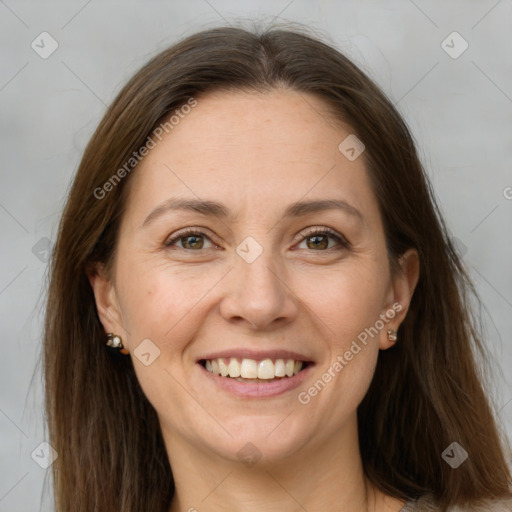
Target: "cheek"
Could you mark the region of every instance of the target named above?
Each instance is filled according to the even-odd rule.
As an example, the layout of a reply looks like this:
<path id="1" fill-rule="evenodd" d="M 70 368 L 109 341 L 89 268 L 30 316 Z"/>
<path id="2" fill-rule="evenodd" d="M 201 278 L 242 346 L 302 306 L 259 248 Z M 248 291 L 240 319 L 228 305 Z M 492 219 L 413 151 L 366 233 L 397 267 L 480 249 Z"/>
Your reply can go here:
<path id="1" fill-rule="evenodd" d="M 327 341 L 327 358 L 322 361 L 322 376 L 324 381 L 336 381 L 335 387 L 339 391 L 333 392 L 332 399 L 337 401 L 341 393 L 345 407 L 339 411 L 355 409 L 364 396 L 372 379 L 379 351 L 378 340 L 385 325 L 380 319 L 385 303 L 387 276 L 385 269 L 382 265 L 347 264 L 345 268 L 337 272 L 336 276 L 323 281 L 323 294 L 315 292 L 309 306 L 321 320 L 322 329 Z"/>
<path id="2" fill-rule="evenodd" d="M 145 262 L 125 259 L 119 266 L 116 274 L 119 285 L 119 299 L 123 320 L 123 325 L 133 346 L 140 340 L 147 338 L 152 339 L 164 352 L 178 347 L 181 339 L 185 343 L 199 323 L 198 317 L 203 313 L 208 301 L 208 293 L 219 281 L 218 271 L 200 271 L 199 267 L 178 270 L 166 263 Z"/>
<path id="3" fill-rule="evenodd" d="M 311 283 L 303 282 L 303 290 L 308 290 L 304 297 L 309 297 L 308 304 L 329 329 L 326 331 L 337 349 L 341 350 L 361 333 L 375 324 L 383 310 L 387 289 L 387 275 L 380 265 L 371 265 L 351 264 L 347 261 L 347 264 L 329 275 L 325 275 L 321 280 L 316 279 L 316 286 L 312 288 Z"/>

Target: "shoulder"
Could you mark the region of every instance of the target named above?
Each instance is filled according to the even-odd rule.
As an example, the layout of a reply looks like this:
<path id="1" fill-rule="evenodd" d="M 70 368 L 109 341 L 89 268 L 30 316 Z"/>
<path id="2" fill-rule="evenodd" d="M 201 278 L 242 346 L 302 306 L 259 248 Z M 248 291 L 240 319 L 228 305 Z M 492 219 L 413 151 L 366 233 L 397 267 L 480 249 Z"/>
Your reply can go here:
<path id="1" fill-rule="evenodd" d="M 459 506 L 455 505 L 448 508 L 446 512 L 512 512 L 512 499 L 485 499 L 466 506 Z M 400 512 L 438 512 L 442 509 L 438 506 L 437 506 L 435 501 L 430 495 L 426 495 L 416 501 L 410 501 L 402 508 Z"/>
<path id="2" fill-rule="evenodd" d="M 512 500 L 508 499 L 495 499 L 490 500 L 482 500 L 478 502 L 473 505 L 466 507 L 457 506 L 450 508 L 450 512 L 512 512 Z"/>

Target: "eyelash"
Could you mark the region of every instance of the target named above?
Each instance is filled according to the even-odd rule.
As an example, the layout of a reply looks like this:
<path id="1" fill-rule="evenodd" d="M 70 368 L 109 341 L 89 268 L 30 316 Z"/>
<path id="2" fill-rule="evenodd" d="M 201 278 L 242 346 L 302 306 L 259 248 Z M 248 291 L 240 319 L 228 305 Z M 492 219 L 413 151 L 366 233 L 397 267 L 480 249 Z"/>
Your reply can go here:
<path id="1" fill-rule="evenodd" d="M 336 250 L 346 249 L 350 249 L 351 246 L 347 239 L 330 228 L 314 228 L 310 228 L 306 233 L 303 233 L 299 241 L 299 243 L 315 235 L 328 235 L 342 246 Z M 203 232 L 194 228 L 188 228 L 167 239 L 164 243 L 165 247 L 170 247 L 182 238 L 186 238 L 188 236 L 203 236 L 211 241 L 211 239 Z M 199 252 L 203 250 L 202 248 L 196 251 L 178 247 L 178 249 L 193 252 Z M 326 252 L 336 248 L 327 249 L 313 252 Z M 216 245 L 216 244 L 212 241 Z"/>

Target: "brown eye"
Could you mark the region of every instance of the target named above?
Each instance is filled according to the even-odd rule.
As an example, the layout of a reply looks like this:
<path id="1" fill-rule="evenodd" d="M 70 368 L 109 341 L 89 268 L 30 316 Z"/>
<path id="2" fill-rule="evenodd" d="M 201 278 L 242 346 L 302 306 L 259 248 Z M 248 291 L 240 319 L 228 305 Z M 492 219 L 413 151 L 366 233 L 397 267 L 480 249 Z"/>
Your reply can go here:
<path id="1" fill-rule="evenodd" d="M 318 229 L 311 231 L 304 236 L 302 242 L 306 242 L 307 248 L 316 251 L 324 252 L 325 250 L 332 249 L 336 249 L 336 247 L 329 247 L 329 239 L 334 240 L 338 245 L 337 249 L 344 248 L 349 248 L 349 243 L 344 237 L 329 229 Z"/>
<path id="2" fill-rule="evenodd" d="M 186 235 L 188 236 L 181 237 L 180 240 L 184 248 L 189 249 L 200 249 L 203 247 L 204 241 L 201 237 L 202 236 L 194 235 Z"/>
<path id="3" fill-rule="evenodd" d="M 314 235 L 309 237 L 305 240 L 307 241 L 308 248 L 315 249 L 324 249 L 328 248 L 329 242 L 328 237 L 325 235 Z"/>
<path id="4" fill-rule="evenodd" d="M 179 249 L 195 251 L 199 251 L 203 249 L 207 249 L 209 247 L 204 247 L 205 243 L 205 240 L 209 240 L 211 242 L 208 236 L 204 233 L 200 231 L 194 230 L 181 231 L 183 232 L 178 233 L 170 238 L 165 242 L 165 247 L 172 247 L 174 246 Z"/>

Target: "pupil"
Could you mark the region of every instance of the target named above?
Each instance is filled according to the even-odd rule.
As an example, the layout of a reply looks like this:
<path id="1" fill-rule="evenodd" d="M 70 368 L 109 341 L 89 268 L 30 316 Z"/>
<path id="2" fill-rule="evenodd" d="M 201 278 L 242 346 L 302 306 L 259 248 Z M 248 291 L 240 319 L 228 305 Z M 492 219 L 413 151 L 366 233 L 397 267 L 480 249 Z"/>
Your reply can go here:
<path id="1" fill-rule="evenodd" d="M 316 240 L 316 242 L 312 242 L 312 248 L 326 248 L 328 244 L 327 237 L 324 235 L 316 235 L 311 237 L 310 236 L 310 240 Z M 319 242 L 321 243 L 317 243 L 319 239 L 324 239 Z"/>
<path id="2" fill-rule="evenodd" d="M 192 243 L 186 242 L 185 246 L 186 245 L 188 244 L 190 246 L 194 248 L 202 248 L 202 241 L 200 237 L 193 235 L 191 235 L 184 238 L 185 240 L 189 240 L 191 239 L 193 240 Z"/>

